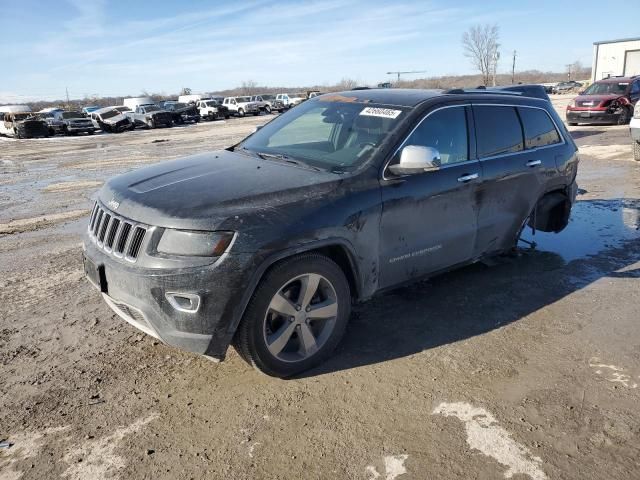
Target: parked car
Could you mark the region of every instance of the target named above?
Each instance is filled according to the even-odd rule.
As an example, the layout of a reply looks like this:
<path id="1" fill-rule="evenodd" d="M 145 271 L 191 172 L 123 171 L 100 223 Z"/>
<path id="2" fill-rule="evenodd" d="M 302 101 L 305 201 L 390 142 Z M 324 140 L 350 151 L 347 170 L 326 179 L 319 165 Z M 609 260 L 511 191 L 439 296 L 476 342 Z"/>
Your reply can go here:
<path id="1" fill-rule="evenodd" d="M 550 102 L 513 93 L 485 92 L 442 93 L 434 90 L 371 89 L 317 97 L 278 117 L 233 147 L 149 166 L 111 178 L 101 189 L 89 219 L 83 246 L 85 273 L 115 313 L 143 331 L 171 345 L 223 360 L 230 342 L 254 366 L 267 374 L 286 377 L 317 365 L 329 356 L 343 336 L 352 303 L 368 299 L 377 293 L 513 249 L 525 224 L 546 232 L 560 232 L 566 227 L 577 190 L 577 147 Z"/>
<path id="2" fill-rule="evenodd" d="M 630 77 L 612 77 L 595 82 L 573 99 L 566 109 L 566 119 L 568 124 L 574 126 L 580 124 L 614 124 L 623 125 L 629 123 L 633 113 L 634 106 L 640 98 L 640 75 Z"/>
<path id="3" fill-rule="evenodd" d="M 63 111 L 63 109 L 55 108 L 47 108 L 41 110 L 36 114 L 38 118 L 46 122 L 48 130 L 49 135 L 53 136 L 60 133 L 63 133 L 64 122 L 60 120 L 55 117 L 55 111 Z"/>
<path id="4" fill-rule="evenodd" d="M 277 100 L 275 95 L 271 94 L 262 94 L 252 97 L 252 99 L 256 98 L 256 101 L 261 101 L 267 103 L 271 112 L 276 111 L 282 113 L 286 108 L 284 104 L 281 100 Z"/>
<path id="5" fill-rule="evenodd" d="M 563 81 L 565 82 L 560 82 L 555 85 L 552 89 L 552 93 L 558 94 L 563 93 L 568 93 L 572 91 L 576 90 L 582 87 L 583 85 L 582 83 L 575 81 Z"/>
<path id="6" fill-rule="evenodd" d="M 121 112 L 114 107 L 105 107 L 92 112 L 91 113 L 91 119 L 95 121 L 103 132 L 118 133 L 135 129 L 135 124 L 126 114 Z"/>
<path id="7" fill-rule="evenodd" d="M 165 102 L 159 106 L 172 113 L 172 119 L 174 124 L 197 123 L 201 120 L 201 116 L 196 106 L 192 104 L 173 102 Z"/>
<path id="8" fill-rule="evenodd" d="M 243 117 L 247 114 L 251 113 L 255 115 L 260 115 L 260 110 L 258 104 L 250 100 L 250 97 L 226 97 L 223 101 L 223 105 L 228 108 L 230 114 L 234 114 L 240 116 L 238 117 Z"/>
<path id="9" fill-rule="evenodd" d="M 31 108 L 25 105 L 6 105 L 0 107 L 0 134 L 7 136 L 19 138 L 30 138 L 45 137 L 49 136 L 49 129 L 47 123 L 31 111 Z"/>
<path id="10" fill-rule="evenodd" d="M 249 101 L 256 103 L 260 111 L 265 113 L 270 114 L 272 110 L 270 102 L 266 101 L 259 95 L 249 96 Z"/>
<path id="11" fill-rule="evenodd" d="M 230 112 L 228 107 L 221 103 L 225 100 L 221 97 L 212 98 L 199 100 L 195 103 L 201 117 L 209 120 L 224 119 L 230 118 Z"/>
<path id="12" fill-rule="evenodd" d="M 633 152 L 634 158 L 636 161 L 640 161 L 640 102 L 636 102 L 633 117 L 630 123 L 630 132 L 632 140 Z"/>
<path id="13" fill-rule="evenodd" d="M 286 108 L 291 108 L 299 104 L 305 100 L 305 96 L 302 94 L 294 94 L 282 93 L 276 95 L 276 99 L 282 102 Z"/>
<path id="14" fill-rule="evenodd" d="M 129 117 L 134 123 L 136 127 L 139 126 L 150 128 L 169 127 L 173 127 L 173 117 L 171 112 L 162 109 L 154 104 L 144 104 L 140 105 L 137 105 L 134 110 L 125 112 L 125 115 Z"/>
<path id="15" fill-rule="evenodd" d="M 86 117 L 89 117 L 91 113 L 101 108 L 100 106 L 86 106 L 81 109 L 81 113 Z"/>
<path id="16" fill-rule="evenodd" d="M 79 133 L 86 133 L 92 136 L 97 129 L 90 118 L 86 118 L 81 112 L 75 111 L 57 111 L 53 113 L 55 119 L 62 122 L 62 132 L 66 135 L 76 135 Z"/>

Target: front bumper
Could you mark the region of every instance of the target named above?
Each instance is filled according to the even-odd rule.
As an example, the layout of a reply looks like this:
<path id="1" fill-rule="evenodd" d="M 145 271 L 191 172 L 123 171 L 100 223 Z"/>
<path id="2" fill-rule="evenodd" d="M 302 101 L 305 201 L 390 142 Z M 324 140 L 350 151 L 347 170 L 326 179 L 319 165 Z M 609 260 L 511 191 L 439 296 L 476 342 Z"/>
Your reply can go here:
<path id="1" fill-rule="evenodd" d="M 630 123 L 630 133 L 633 140 L 637 142 L 640 142 L 640 118 L 633 118 Z"/>
<path id="2" fill-rule="evenodd" d="M 87 125 L 78 126 L 74 125 L 67 125 L 66 130 L 71 133 L 87 133 L 96 131 L 96 129 L 92 124 L 91 126 Z"/>
<path id="3" fill-rule="evenodd" d="M 196 353 L 223 359 L 233 335 L 231 328 L 239 300 L 248 282 L 249 256 L 228 254 L 222 256 L 214 264 L 197 267 L 162 269 L 146 268 L 115 258 L 97 246 L 86 234 L 83 246 L 83 256 L 90 261 L 89 265 L 98 267 L 102 272 L 103 278 L 98 285 L 91 281 L 101 292 L 108 305 L 122 318 L 140 330 L 170 345 Z M 199 307 L 193 312 L 178 310 L 167 297 L 166 293 L 181 293 L 199 296 Z"/>
<path id="4" fill-rule="evenodd" d="M 605 110 L 566 110 L 566 119 L 568 123 L 597 124 L 616 124 L 621 113 L 615 113 Z"/>

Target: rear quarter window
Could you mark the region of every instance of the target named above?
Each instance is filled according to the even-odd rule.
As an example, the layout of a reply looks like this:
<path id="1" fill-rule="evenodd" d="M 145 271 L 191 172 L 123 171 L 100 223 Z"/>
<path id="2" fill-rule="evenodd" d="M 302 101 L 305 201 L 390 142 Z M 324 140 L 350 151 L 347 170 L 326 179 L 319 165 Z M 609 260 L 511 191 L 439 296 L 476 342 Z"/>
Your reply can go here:
<path id="1" fill-rule="evenodd" d="M 523 126 L 525 141 L 525 148 L 529 149 L 551 145 L 561 143 L 560 136 L 554 124 L 548 114 L 543 109 L 520 107 L 518 109 Z"/>
<path id="2" fill-rule="evenodd" d="M 524 149 L 524 144 L 521 124 L 515 108 L 508 106 L 474 106 L 473 111 L 476 129 L 478 158 L 484 158 L 504 154 L 519 152 Z"/>

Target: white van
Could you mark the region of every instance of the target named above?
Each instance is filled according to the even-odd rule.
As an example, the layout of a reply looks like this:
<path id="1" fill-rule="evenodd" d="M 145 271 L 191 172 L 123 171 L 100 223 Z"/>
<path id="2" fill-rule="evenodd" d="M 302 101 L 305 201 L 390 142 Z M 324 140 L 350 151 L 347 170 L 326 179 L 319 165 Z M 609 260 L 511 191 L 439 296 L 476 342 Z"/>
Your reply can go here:
<path id="1" fill-rule="evenodd" d="M 127 107 L 133 111 L 135 111 L 138 106 L 143 105 L 147 105 L 156 103 L 149 97 L 133 97 L 129 98 L 123 98 L 123 105 Z"/>

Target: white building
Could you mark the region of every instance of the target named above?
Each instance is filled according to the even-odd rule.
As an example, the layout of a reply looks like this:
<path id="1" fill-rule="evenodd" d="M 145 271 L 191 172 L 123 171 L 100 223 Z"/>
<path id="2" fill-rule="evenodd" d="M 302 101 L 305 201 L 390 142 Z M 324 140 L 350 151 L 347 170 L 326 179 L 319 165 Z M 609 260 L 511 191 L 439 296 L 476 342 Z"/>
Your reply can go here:
<path id="1" fill-rule="evenodd" d="M 592 81 L 600 80 L 609 76 L 631 76 L 640 74 L 640 37 L 635 38 L 629 38 L 607 41 L 594 42 L 592 73 Z"/>

